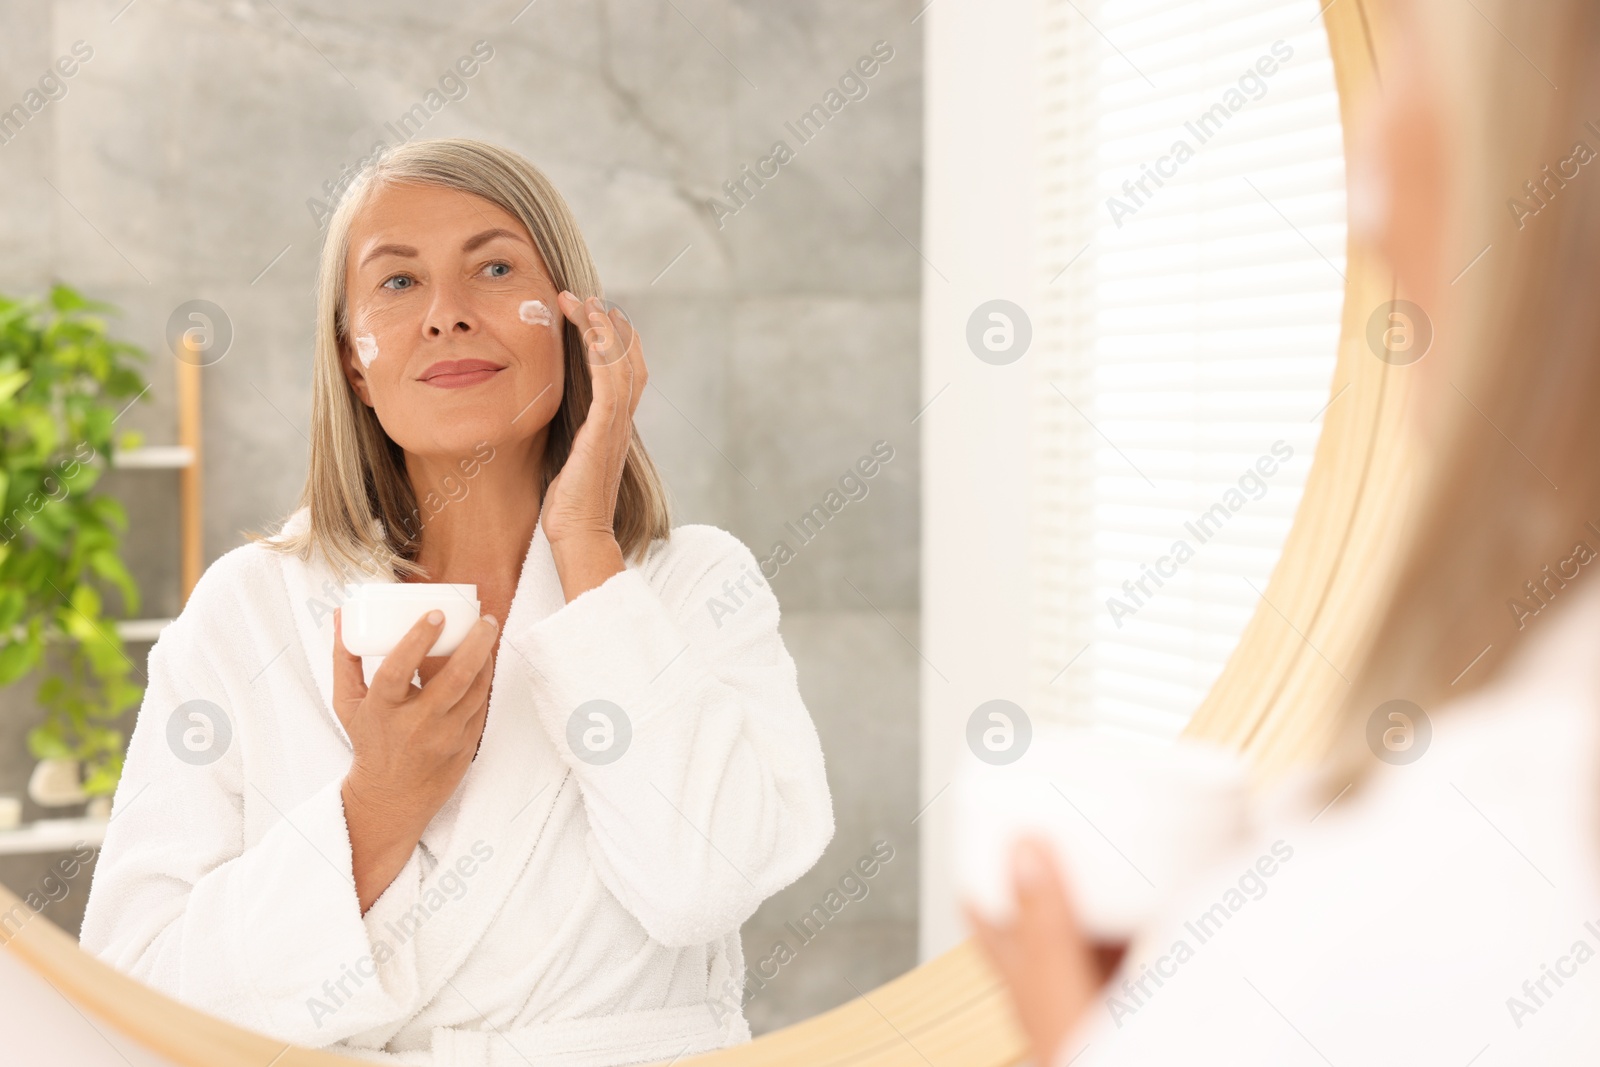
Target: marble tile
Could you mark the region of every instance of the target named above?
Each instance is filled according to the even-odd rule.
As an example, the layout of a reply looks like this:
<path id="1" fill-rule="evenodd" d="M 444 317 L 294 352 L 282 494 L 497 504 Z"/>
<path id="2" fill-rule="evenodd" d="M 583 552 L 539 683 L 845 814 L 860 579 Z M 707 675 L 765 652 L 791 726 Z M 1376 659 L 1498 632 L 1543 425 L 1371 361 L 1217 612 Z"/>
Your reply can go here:
<path id="1" fill-rule="evenodd" d="M 887 840 L 897 850 L 914 849 L 919 775 L 918 656 L 911 643 L 917 639 L 917 615 L 915 611 L 803 610 L 784 604 L 780 626 L 786 646 L 795 660 L 802 696 L 819 732 L 834 800 L 836 831 L 834 848 L 852 852 L 845 863 L 876 840 Z M 914 885 L 914 864 L 896 870 Z M 817 877 L 829 880 L 828 864 L 818 864 Z"/>
<path id="2" fill-rule="evenodd" d="M 311 300 L 303 293 L 284 293 L 281 281 L 268 289 L 265 280 L 256 288 L 242 282 L 208 288 L 205 296 L 226 310 L 234 330 L 233 345 L 224 358 L 202 369 L 204 480 L 206 499 L 206 556 L 208 561 L 243 542 L 242 530 L 266 531 L 294 507 L 305 478 L 309 454 L 313 330 Z M 285 306 L 299 309 L 297 314 L 283 314 Z"/>
<path id="3" fill-rule="evenodd" d="M 98 854 L 84 863 L 76 863 L 74 876 L 69 879 L 61 877 L 62 870 L 74 870 L 74 865 L 69 862 L 73 856 L 71 849 L 64 852 L 0 856 L 0 882 L 25 900 L 29 897 L 44 904 L 35 917 L 47 920 L 76 938 L 79 932 Z M 13 927 L 7 926 L 8 936 Z"/>
<path id="4" fill-rule="evenodd" d="M 868 927 L 846 922 L 831 923 L 811 942 L 799 948 L 788 962 L 776 967 L 776 976 L 759 988 L 752 981 L 746 989 L 744 1011 L 753 1033 L 758 1036 L 828 1011 L 905 973 L 917 965 L 917 933 L 914 923 L 899 921 Z M 776 942 L 786 939 L 792 947 L 797 941 L 786 929 L 747 925 L 742 932 L 747 967 L 752 971 L 773 954 Z"/>
<path id="5" fill-rule="evenodd" d="M 745 497 L 736 531 L 761 558 L 770 558 L 779 541 L 788 545 L 795 558 L 781 567 L 774 585 L 789 604 L 809 608 L 909 607 L 917 604 L 920 434 L 915 423 L 919 369 L 917 303 L 909 298 L 796 297 L 744 298 L 737 305 L 732 370 L 738 463 L 760 490 Z M 821 504 L 881 439 L 894 453 L 872 478 L 859 481 L 867 492 L 844 486 L 843 503 L 825 524 L 814 523 L 801 532 L 817 531 L 808 542 L 795 534 L 802 516 Z"/>
<path id="6" fill-rule="evenodd" d="M 782 141 L 794 155 L 765 185 L 747 184 L 748 200 L 718 231 L 729 247 L 739 290 L 763 294 L 834 293 L 915 295 L 920 287 L 921 35 L 910 3 L 790 5 L 741 3 L 736 7 L 740 49 L 762 73 L 760 90 L 736 86 L 734 158 L 715 183 L 717 199 L 728 199 L 721 185 L 773 153 L 774 141 Z M 827 121 L 801 126 L 799 118 L 826 100 L 830 89 L 841 92 Z M 855 84 L 840 85 L 864 58 L 876 72 Z M 882 62 L 871 55 L 880 40 L 891 58 Z"/>
<path id="7" fill-rule="evenodd" d="M 915 635 L 916 612 L 892 611 L 886 619 L 871 611 L 811 611 L 786 609 L 780 623 L 786 645 L 795 660 L 803 698 L 819 732 L 834 802 L 835 836 L 816 865 L 793 884 L 766 901 L 742 930 L 749 968 L 757 975 L 776 974 L 769 982 L 747 986 L 747 1014 L 757 1031 L 775 1028 L 837 1005 L 855 995 L 844 977 L 865 991 L 915 965 L 919 850 L 916 824 L 919 754 L 917 657 L 897 632 Z M 820 903 L 832 915 L 825 924 L 798 925 Z M 859 861 L 869 857 L 879 861 L 872 877 L 860 877 Z M 796 956 L 786 962 L 773 948 L 781 939 Z"/>
<path id="8" fill-rule="evenodd" d="M 728 365 L 731 332 L 725 327 L 725 303 L 711 296 L 680 296 L 654 291 L 621 290 L 610 293 L 639 329 L 649 369 L 649 384 L 635 416 L 639 431 L 666 484 L 673 503 L 674 524 L 707 523 L 730 529 L 738 500 L 753 491 L 730 460 Z"/>
<path id="9" fill-rule="evenodd" d="M 20 126 L 10 117 L 0 134 L 0 180 L 6 190 L 4 226 L 0 226 L 0 292 L 12 295 L 41 288 L 47 283 L 47 264 L 39 253 L 53 244 L 57 197 L 48 183 L 54 180 L 55 131 L 57 116 L 74 94 L 76 77 L 64 81 L 68 95 L 44 105 L 38 113 L 31 112 L 24 103 L 26 95 L 51 68 L 59 54 L 52 49 L 50 7 L 27 0 L 8 0 L 0 5 L 0 22 L 6 29 L 0 36 L 0 69 L 7 73 L 0 91 L 0 109 L 7 113 L 20 104 L 27 116 Z"/>

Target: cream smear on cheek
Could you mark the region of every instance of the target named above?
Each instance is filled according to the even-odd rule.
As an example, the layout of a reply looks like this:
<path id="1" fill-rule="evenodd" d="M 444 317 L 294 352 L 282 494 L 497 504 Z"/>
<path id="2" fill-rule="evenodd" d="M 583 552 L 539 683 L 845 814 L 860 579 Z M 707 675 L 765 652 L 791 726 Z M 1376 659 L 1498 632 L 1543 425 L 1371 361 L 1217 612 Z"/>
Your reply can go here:
<path id="1" fill-rule="evenodd" d="M 369 368 L 372 363 L 379 355 L 378 345 L 374 337 L 369 332 L 356 335 L 356 351 L 363 368 Z"/>
<path id="2" fill-rule="evenodd" d="M 519 307 L 519 318 L 524 323 L 533 326 L 549 326 L 552 322 L 551 310 L 540 300 L 534 299 L 522 302 Z"/>

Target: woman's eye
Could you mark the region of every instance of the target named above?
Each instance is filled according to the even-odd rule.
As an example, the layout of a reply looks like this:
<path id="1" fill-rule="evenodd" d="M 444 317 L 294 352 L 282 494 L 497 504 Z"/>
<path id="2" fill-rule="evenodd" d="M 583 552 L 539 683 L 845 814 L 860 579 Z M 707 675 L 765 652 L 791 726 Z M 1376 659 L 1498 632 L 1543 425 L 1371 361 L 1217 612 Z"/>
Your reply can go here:
<path id="1" fill-rule="evenodd" d="M 383 283 L 383 287 L 399 290 L 410 288 L 414 284 L 414 279 L 407 275 L 399 274 L 390 278 Z"/>
<path id="2" fill-rule="evenodd" d="M 511 264 L 498 261 L 489 264 L 484 268 L 485 272 L 491 277 L 500 278 L 507 276 L 511 271 Z"/>

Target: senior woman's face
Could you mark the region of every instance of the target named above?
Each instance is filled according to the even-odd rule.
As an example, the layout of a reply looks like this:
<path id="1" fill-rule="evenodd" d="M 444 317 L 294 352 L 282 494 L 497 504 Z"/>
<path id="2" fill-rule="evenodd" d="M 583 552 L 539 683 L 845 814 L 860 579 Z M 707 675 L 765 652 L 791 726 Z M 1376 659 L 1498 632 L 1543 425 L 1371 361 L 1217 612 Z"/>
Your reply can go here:
<path id="1" fill-rule="evenodd" d="M 455 190 L 416 185 L 393 185 L 376 189 L 352 224 L 347 259 L 347 308 L 350 330 L 342 356 L 346 374 L 363 402 L 372 407 L 387 433 L 410 454 L 457 456 L 481 442 L 499 443 L 528 438 L 548 424 L 562 397 L 561 321 L 555 288 L 526 228 L 516 217 L 484 199 Z"/>

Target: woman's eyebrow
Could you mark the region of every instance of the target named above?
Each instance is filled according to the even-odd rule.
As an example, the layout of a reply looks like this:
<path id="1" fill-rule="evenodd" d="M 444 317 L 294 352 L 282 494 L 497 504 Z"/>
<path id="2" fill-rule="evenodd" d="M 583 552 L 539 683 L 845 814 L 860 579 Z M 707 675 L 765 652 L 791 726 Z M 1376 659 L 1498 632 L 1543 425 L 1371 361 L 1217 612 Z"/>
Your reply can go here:
<path id="1" fill-rule="evenodd" d="M 514 240 L 525 244 L 529 243 L 521 235 L 503 228 L 494 228 L 475 235 L 464 242 L 461 251 L 470 253 L 492 240 L 503 238 Z M 417 249 L 412 246 L 393 243 L 385 243 L 374 247 L 368 251 L 359 265 L 363 266 L 377 258 L 386 255 L 415 258 L 419 255 Z"/>
<path id="2" fill-rule="evenodd" d="M 391 255 L 412 258 L 416 258 L 418 254 L 416 247 L 391 243 L 386 243 L 372 247 L 362 259 L 358 266 L 363 266 L 375 259 L 387 255 Z"/>
<path id="3" fill-rule="evenodd" d="M 494 228 L 482 232 L 468 239 L 462 246 L 463 252 L 471 252 L 492 240 L 499 238 L 506 238 L 526 244 L 529 243 L 520 235 L 505 228 Z"/>

